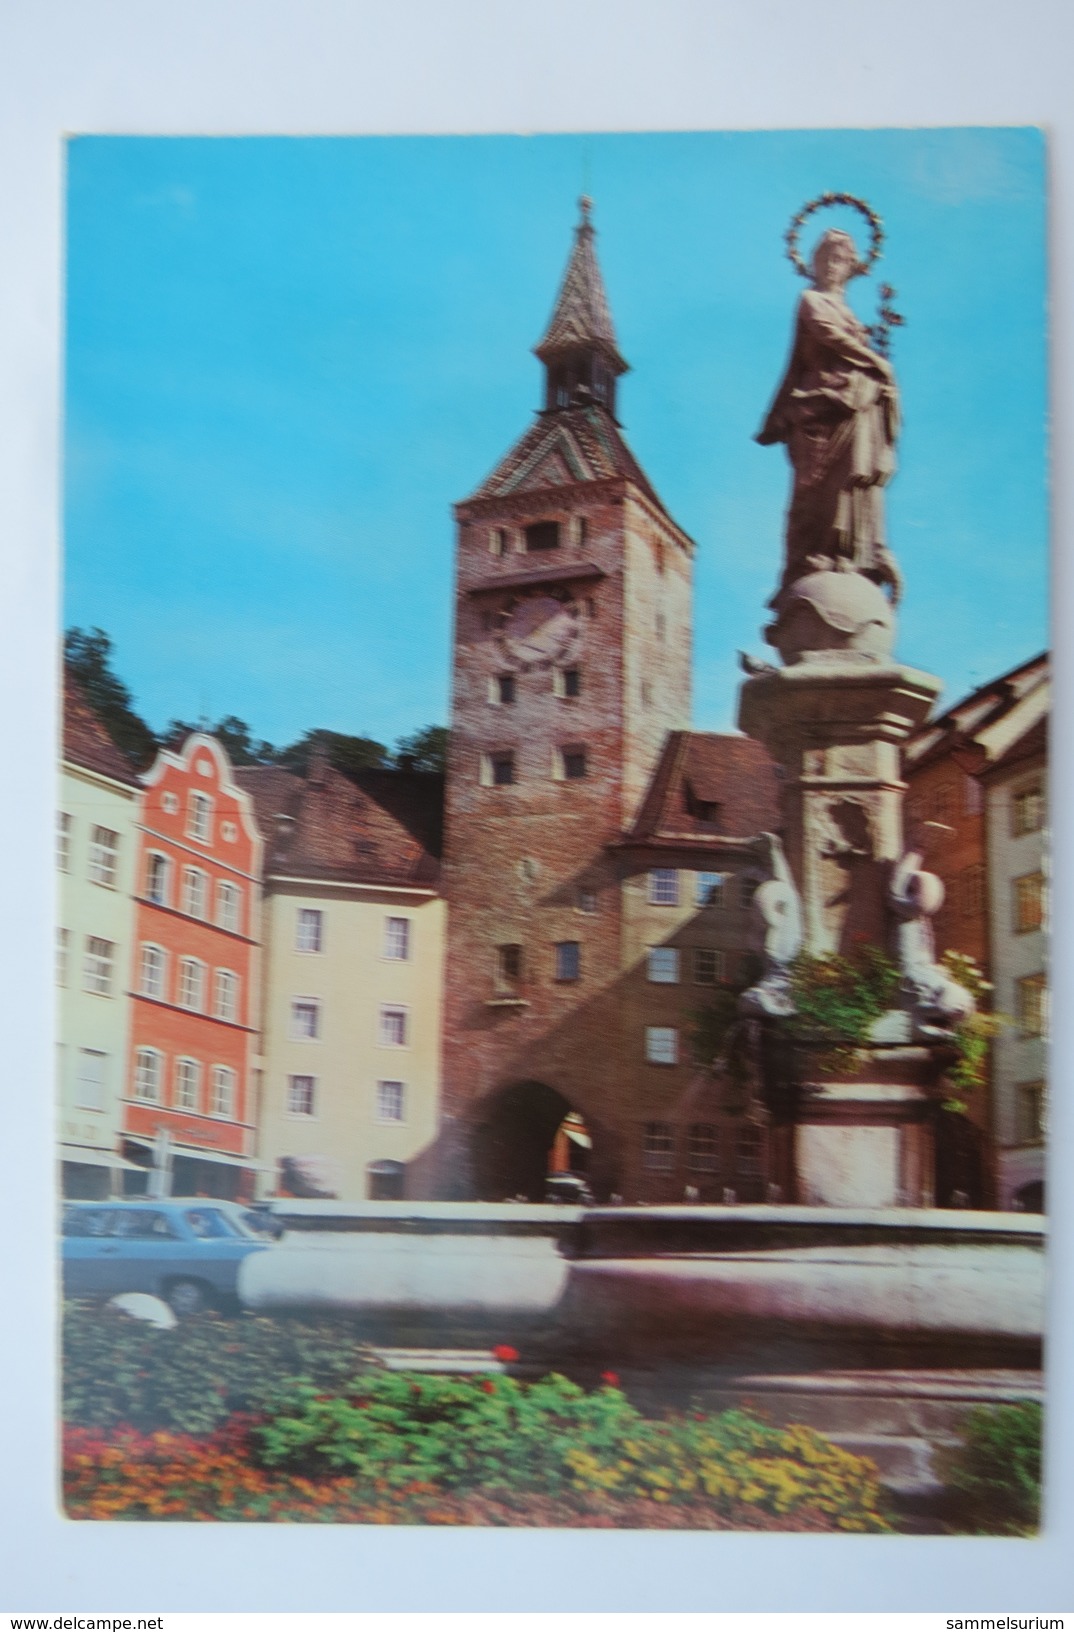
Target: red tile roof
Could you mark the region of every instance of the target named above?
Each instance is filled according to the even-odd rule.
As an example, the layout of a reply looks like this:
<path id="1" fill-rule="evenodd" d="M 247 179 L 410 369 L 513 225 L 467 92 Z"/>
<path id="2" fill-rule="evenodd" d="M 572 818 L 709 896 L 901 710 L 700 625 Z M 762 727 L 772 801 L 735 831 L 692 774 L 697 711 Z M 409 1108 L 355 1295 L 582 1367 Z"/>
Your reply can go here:
<path id="1" fill-rule="evenodd" d="M 773 763 L 760 743 L 741 735 L 677 731 L 670 733 L 628 841 L 633 844 L 687 842 L 718 846 L 721 842 L 749 840 L 763 831 L 775 831 L 780 823 L 779 785 Z"/>
<path id="2" fill-rule="evenodd" d="M 68 671 L 64 678 L 63 727 L 63 756 L 64 760 L 133 787 L 139 787 L 139 779 L 134 768 L 114 743 L 89 702 L 79 682 Z"/>
<path id="3" fill-rule="evenodd" d="M 330 766 L 313 763 L 306 778 L 278 767 L 238 767 L 234 773 L 236 781 L 252 798 L 257 822 L 265 841 L 266 877 L 288 875 L 320 880 L 436 888 L 439 873 L 443 804 L 443 777 L 428 772 L 366 771 L 349 778 Z"/>

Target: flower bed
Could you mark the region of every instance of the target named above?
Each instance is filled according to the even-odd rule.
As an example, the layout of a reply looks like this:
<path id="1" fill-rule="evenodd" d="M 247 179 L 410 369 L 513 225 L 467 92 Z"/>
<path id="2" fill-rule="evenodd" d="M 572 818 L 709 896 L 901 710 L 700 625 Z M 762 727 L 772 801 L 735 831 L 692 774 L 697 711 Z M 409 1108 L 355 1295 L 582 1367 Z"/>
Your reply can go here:
<path id="1" fill-rule="evenodd" d="M 645 1419 L 610 1381 L 590 1393 L 559 1376 L 526 1385 L 504 1375 L 464 1378 L 369 1372 L 353 1379 L 344 1391 L 329 1394 L 304 1381 L 286 1386 L 255 1416 L 233 1414 L 224 1427 L 209 1435 L 71 1426 L 64 1436 L 64 1484 L 67 1513 L 75 1519 L 156 1519 L 856 1531 L 888 1530 L 879 1508 L 876 1469 L 802 1426 L 777 1429 L 743 1413 L 673 1413 L 659 1420 Z"/>

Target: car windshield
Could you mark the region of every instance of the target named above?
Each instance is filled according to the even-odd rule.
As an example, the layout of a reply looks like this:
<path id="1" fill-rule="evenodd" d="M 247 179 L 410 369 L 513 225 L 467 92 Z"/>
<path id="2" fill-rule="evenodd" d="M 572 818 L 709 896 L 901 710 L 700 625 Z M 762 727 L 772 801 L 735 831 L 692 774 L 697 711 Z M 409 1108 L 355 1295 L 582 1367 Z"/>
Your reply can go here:
<path id="1" fill-rule="evenodd" d="M 238 1223 L 218 1209 L 211 1207 L 199 1207 L 185 1211 L 185 1220 L 192 1233 L 201 1239 L 229 1238 L 246 1233 Z"/>

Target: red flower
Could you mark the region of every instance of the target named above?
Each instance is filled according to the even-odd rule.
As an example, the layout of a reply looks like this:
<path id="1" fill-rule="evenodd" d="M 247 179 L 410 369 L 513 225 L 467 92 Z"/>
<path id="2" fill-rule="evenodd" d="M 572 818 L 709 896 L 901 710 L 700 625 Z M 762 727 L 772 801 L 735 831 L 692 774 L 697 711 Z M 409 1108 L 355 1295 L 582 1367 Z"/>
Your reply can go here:
<path id="1" fill-rule="evenodd" d="M 519 1353 L 514 1347 L 505 1344 L 501 1344 L 494 1347 L 492 1352 L 495 1359 L 502 1362 L 515 1362 L 519 1360 Z"/>
<path id="2" fill-rule="evenodd" d="M 488 1394 L 491 1394 L 495 1392 L 495 1385 L 489 1378 L 481 1381 L 480 1386 L 482 1390 Z"/>
<path id="3" fill-rule="evenodd" d="M 609 1387 L 618 1387 L 620 1382 L 620 1378 L 619 1374 L 612 1370 L 608 1370 L 601 1373 L 601 1381 Z"/>

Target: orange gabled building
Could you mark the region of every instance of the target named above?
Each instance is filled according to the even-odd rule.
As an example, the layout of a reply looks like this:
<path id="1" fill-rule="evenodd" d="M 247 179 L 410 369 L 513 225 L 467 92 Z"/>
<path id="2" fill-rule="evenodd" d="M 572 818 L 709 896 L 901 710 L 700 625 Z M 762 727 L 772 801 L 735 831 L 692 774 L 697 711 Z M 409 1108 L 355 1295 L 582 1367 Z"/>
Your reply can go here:
<path id="1" fill-rule="evenodd" d="M 231 764 L 218 741 L 194 733 L 178 752 L 162 751 L 146 776 L 139 810 L 131 987 L 131 1028 L 122 1122 L 126 1156 L 146 1168 L 149 1189 L 166 1185 L 172 1194 L 242 1197 L 253 1195 L 256 1141 L 261 844 L 248 796 L 233 782 Z M 144 1188 L 141 1179 L 128 1172 L 131 1188 Z"/>

